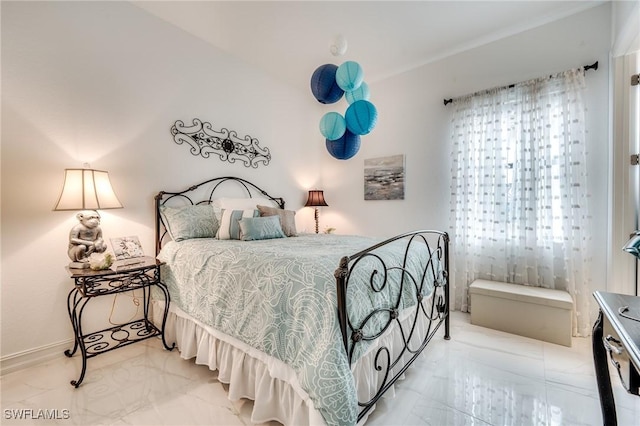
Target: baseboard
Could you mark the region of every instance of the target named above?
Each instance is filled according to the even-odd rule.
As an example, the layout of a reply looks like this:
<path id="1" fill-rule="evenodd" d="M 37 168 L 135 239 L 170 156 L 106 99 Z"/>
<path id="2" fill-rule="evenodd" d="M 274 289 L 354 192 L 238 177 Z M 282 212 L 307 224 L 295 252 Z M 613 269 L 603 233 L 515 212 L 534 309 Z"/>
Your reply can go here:
<path id="1" fill-rule="evenodd" d="M 28 350 L 5 356 L 0 359 L 0 376 L 27 368 L 32 367 L 64 355 L 63 354 L 65 350 L 72 348 L 73 344 L 73 338 L 60 342 Z"/>

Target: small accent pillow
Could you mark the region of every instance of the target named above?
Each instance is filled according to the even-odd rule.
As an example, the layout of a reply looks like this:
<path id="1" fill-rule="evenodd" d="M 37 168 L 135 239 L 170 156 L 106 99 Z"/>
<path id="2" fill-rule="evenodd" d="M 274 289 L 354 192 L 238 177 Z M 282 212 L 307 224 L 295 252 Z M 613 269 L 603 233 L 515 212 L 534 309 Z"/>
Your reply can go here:
<path id="1" fill-rule="evenodd" d="M 276 216 L 270 216 L 266 217 L 262 217 L 242 218 L 239 222 L 241 233 L 241 239 L 244 241 L 260 240 L 280 238 L 285 238 L 286 236 L 281 227 L 279 218 Z"/>
<path id="2" fill-rule="evenodd" d="M 279 208 L 265 206 L 261 205 L 256 205 L 259 211 L 261 216 L 265 217 L 270 216 L 278 216 L 280 220 L 281 227 L 283 231 L 287 237 L 292 237 L 297 236 L 297 233 L 295 221 L 295 211 L 281 209 Z"/>
<path id="3" fill-rule="evenodd" d="M 216 238 L 223 240 L 235 239 L 240 240 L 240 227 L 239 223 L 240 219 L 248 217 L 255 217 L 259 216 L 258 210 L 252 209 L 238 210 L 222 209 L 220 224 Z"/>
<path id="4" fill-rule="evenodd" d="M 161 206 L 159 210 L 163 222 L 171 238 L 175 241 L 180 241 L 195 238 L 215 238 L 219 225 L 214 209 L 211 205 L 190 205 L 181 207 L 173 207 Z"/>

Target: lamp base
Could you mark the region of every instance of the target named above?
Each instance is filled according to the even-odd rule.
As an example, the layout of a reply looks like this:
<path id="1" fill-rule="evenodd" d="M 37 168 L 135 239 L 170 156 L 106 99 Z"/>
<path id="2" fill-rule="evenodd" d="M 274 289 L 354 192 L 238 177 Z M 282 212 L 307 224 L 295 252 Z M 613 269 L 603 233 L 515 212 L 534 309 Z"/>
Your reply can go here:
<path id="1" fill-rule="evenodd" d="M 68 266 L 71 269 L 86 269 L 90 268 L 90 265 L 88 261 L 86 262 L 70 262 Z"/>

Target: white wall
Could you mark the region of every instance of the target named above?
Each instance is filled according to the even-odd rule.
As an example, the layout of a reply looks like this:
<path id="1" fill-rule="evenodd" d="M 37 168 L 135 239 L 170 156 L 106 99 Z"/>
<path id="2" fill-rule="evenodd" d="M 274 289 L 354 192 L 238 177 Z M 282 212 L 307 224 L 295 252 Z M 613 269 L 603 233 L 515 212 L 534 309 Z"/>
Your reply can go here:
<path id="1" fill-rule="evenodd" d="M 612 72 L 613 80 L 612 89 L 613 107 L 611 112 L 612 118 L 611 175 L 612 201 L 610 205 L 611 229 L 609 237 L 610 254 L 609 258 L 608 287 L 610 291 L 619 293 L 636 294 L 637 284 L 640 278 L 637 274 L 638 261 L 632 256 L 621 253 L 621 248 L 628 240 L 631 233 L 639 227 L 640 213 L 640 184 L 638 167 L 630 165 L 629 156 L 639 151 L 637 132 L 640 125 L 638 121 L 638 89 L 630 85 L 631 75 L 636 74 L 640 71 L 640 2 L 614 2 L 612 9 Z"/>
<path id="2" fill-rule="evenodd" d="M 124 209 L 103 211 L 102 228 L 106 237 L 138 235 L 146 252 L 153 255 L 153 195 L 163 189 L 176 190 L 205 178 L 223 175 L 236 175 L 253 181 L 287 200 L 287 208 L 300 210 L 306 199 L 306 190 L 318 184 L 320 166 L 304 160 L 318 156 L 320 147 L 307 143 L 306 135 L 317 132 L 317 115 L 307 93 L 299 93 L 238 61 L 194 37 L 125 2 L 2 2 L 2 284 L 2 358 L 70 340 L 72 333 L 66 310 L 66 295 L 73 286 L 64 268 L 69 261 L 66 254 L 69 229 L 76 223 L 73 212 L 52 212 L 62 185 L 63 170 L 89 162 L 93 168 L 107 170 Z M 272 151 L 271 164 L 254 169 L 222 162 L 215 156 L 208 159 L 191 156 L 187 147 L 174 144 L 169 127 L 178 119 L 188 122 L 195 117 L 238 132 L 239 136 L 251 135 Z M 88 305 L 86 317 L 108 315 L 111 299 L 101 305 Z M 298 224 L 301 229 L 313 227 L 313 212 L 308 208 L 299 211 Z M 118 301 L 121 310 L 133 305 Z"/>
<path id="3" fill-rule="evenodd" d="M 609 87 L 610 5 L 605 4 L 567 18 L 445 59 L 380 82 L 370 83 L 371 100 L 379 109 L 378 125 L 370 134 L 363 137 L 361 152 L 355 157 L 342 163 L 323 156 L 323 183 L 330 206 L 323 211 L 324 225 L 334 226 L 342 233 L 369 233 L 382 236 L 389 236 L 406 230 L 427 228 L 448 229 L 450 169 L 449 152 L 449 112 L 442 99 L 517 82 L 589 64 L 599 61 L 599 70 L 586 73 L 587 84 L 589 171 L 593 217 L 593 290 L 604 289 L 606 280 L 607 236 L 608 223 Z M 406 192 L 404 201 L 363 201 L 363 159 L 394 154 L 406 154 Z"/>
<path id="4" fill-rule="evenodd" d="M 624 55 L 640 50 L 640 3 L 637 1 L 614 1 L 612 4 L 612 56 L 616 57 Z"/>

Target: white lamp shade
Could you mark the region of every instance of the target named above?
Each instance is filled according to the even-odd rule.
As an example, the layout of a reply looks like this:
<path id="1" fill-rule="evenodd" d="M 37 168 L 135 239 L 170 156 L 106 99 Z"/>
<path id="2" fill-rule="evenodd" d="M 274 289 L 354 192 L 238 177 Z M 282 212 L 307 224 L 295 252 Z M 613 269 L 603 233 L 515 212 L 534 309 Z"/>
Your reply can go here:
<path id="1" fill-rule="evenodd" d="M 121 208 L 123 207 L 112 188 L 109 177 L 108 172 L 90 169 L 65 169 L 65 175 L 63 189 L 53 210 L 83 210 L 88 209 L 92 210 Z"/>

